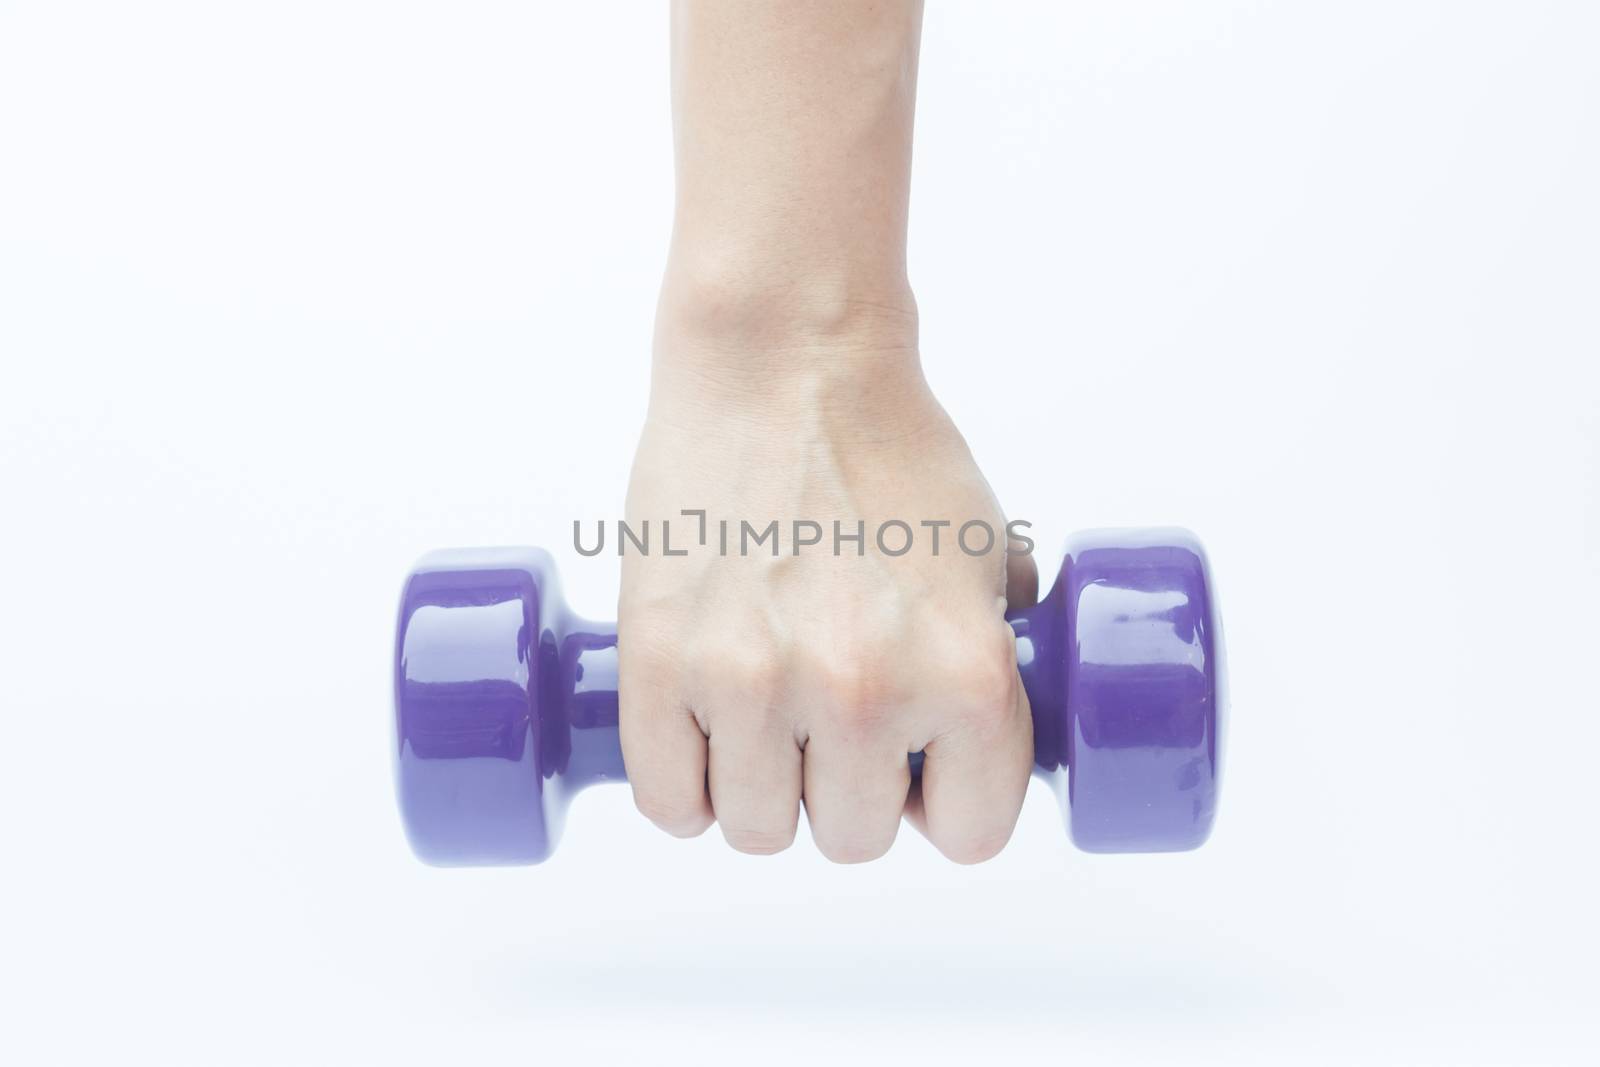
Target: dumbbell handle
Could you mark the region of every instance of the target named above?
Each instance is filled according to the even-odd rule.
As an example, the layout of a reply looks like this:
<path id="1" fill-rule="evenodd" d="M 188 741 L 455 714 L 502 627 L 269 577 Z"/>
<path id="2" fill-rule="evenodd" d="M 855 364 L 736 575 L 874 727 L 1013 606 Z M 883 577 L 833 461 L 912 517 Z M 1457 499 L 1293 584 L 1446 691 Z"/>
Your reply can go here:
<path id="1" fill-rule="evenodd" d="M 617 630 L 615 623 L 568 617 L 559 658 L 561 664 L 553 708 L 557 719 L 565 721 L 571 749 L 561 775 L 572 791 L 593 783 L 626 780 L 618 727 Z M 1019 671 L 1033 710 L 1036 765 L 1041 772 L 1055 771 L 1061 764 L 1058 736 L 1060 686 L 1045 678 L 1047 658 L 1033 655 L 1034 640 L 1049 623 L 1050 613 L 1044 604 L 1008 613 L 1008 619 L 1016 635 Z M 920 752 L 912 755 L 912 775 L 920 774 Z"/>

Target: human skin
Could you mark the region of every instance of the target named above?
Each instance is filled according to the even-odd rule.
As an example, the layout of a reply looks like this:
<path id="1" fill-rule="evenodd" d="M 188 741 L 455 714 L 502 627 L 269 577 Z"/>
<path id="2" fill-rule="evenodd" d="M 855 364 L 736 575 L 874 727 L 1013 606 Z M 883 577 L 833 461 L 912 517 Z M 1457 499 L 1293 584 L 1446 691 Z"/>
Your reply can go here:
<path id="1" fill-rule="evenodd" d="M 905 243 L 921 4 L 898 0 L 744 4 L 677 0 L 671 17 L 677 185 L 675 225 L 657 315 L 650 403 L 625 507 L 631 527 L 672 519 L 673 548 L 686 556 L 624 552 L 619 613 L 620 728 L 624 757 L 638 809 L 672 835 L 694 836 L 716 822 L 736 850 L 773 853 L 791 844 L 803 802 L 817 848 L 835 862 L 865 862 L 886 852 L 906 815 L 952 860 L 975 863 L 995 855 L 1012 834 L 1032 760 L 1031 719 L 1004 613 L 1008 598 L 1031 600 L 1036 582 L 1029 559 L 1005 554 L 1005 518 L 958 431 L 930 390 L 920 367 L 916 305 L 906 276 Z M 782 550 L 718 553 L 717 520 L 761 526 L 779 520 Z M 958 550 L 954 531 L 978 518 L 999 534 L 994 551 L 975 556 Z M 888 518 L 908 522 L 916 536 L 904 556 L 881 552 L 872 533 Z M 789 524 L 812 519 L 826 532 L 822 544 L 794 552 Z M 849 532 L 866 522 L 865 551 L 833 553 L 832 522 Z M 684 509 L 705 509 L 712 529 L 704 547 Z M 925 752 L 920 787 L 913 788 L 907 755 Z M 936 555 L 924 520 L 948 520 Z"/>

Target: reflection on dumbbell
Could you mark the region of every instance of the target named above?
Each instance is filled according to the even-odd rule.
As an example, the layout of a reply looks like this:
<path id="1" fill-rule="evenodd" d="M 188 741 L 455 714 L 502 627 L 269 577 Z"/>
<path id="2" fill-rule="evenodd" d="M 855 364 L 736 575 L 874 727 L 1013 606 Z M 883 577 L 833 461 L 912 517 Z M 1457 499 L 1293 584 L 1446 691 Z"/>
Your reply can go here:
<path id="1" fill-rule="evenodd" d="M 552 558 L 537 548 L 443 550 L 419 561 L 404 586 L 395 643 L 395 750 L 399 801 L 408 838 L 419 859 L 440 866 L 538 864 L 554 852 L 571 796 L 589 784 L 625 780 L 617 723 L 616 627 L 579 618 L 563 604 Z M 1082 532 L 1070 540 L 1053 587 L 1037 605 L 1008 614 L 1018 645 L 1018 665 L 1033 711 L 1036 774 L 1055 784 L 1073 843 L 1090 852 L 1181 851 L 1202 845 L 1212 827 L 1218 786 L 1219 745 L 1225 701 L 1222 636 L 1205 554 L 1195 536 L 1179 528 Z"/>

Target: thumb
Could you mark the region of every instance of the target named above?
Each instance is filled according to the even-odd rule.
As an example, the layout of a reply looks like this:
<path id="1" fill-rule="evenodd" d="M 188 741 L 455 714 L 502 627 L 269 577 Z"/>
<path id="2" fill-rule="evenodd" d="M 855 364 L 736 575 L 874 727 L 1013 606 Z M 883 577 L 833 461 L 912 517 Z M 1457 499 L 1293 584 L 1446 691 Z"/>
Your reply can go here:
<path id="1" fill-rule="evenodd" d="M 1006 596 L 1009 607 L 1014 610 L 1033 606 L 1037 602 L 1039 578 L 1038 570 L 1032 553 L 1026 554 L 1008 554 L 1006 561 Z"/>

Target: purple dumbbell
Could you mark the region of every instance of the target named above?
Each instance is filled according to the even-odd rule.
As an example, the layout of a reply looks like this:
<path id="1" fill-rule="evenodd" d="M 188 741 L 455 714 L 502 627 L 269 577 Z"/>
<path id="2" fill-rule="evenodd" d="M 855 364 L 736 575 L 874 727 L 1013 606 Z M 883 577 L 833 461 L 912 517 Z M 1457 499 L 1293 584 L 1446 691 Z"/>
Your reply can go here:
<path id="1" fill-rule="evenodd" d="M 411 847 L 422 861 L 441 866 L 538 864 L 554 852 L 571 796 L 592 783 L 626 779 L 619 743 L 615 624 L 581 620 L 563 604 L 552 558 L 535 548 L 448 549 L 424 556 L 404 584 L 395 645 L 396 774 L 400 806 Z M 1203 549 L 1193 534 L 1181 529 L 1125 529 L 1082 532 L 1070 540 L 1053 587 L 1037 605 L 1008 615 L 1017 638 L 1019 669 L 1032 705 L 1037 773 L 1057 787 L 1073 843 L 1089 852 L 1156 852 L 1194 849 L 1205 841 L 1213 823 L 1219 777 L 1219 741 L 1225 698 L 1220 622 Z"/>

